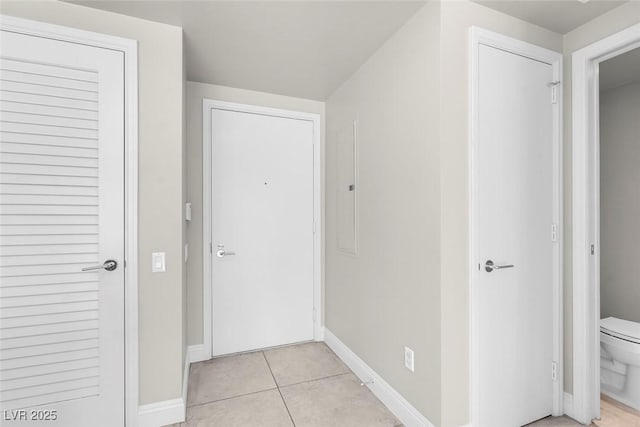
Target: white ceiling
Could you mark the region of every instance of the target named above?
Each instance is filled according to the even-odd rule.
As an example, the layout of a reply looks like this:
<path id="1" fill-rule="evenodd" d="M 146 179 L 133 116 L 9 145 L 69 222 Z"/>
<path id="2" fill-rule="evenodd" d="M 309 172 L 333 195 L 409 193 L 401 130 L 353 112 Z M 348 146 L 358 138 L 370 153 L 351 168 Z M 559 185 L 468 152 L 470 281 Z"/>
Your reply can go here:
<path id="1" fill-rule="evenodd" d="M 637 48 L 623 54 L 610 59 L 601 63 L 599 71 L 600 85 L 600 90 L 602 91 L 615 88 L 627 84 L 640 81 L 640 48 Z"/>
<path id="2" fill-rule="evenodd" d="M 187 80 L 223 85 L 319 100 L 324 100 L 423 5 L 425 1 L 354 1 L 332 1 L 316 2 L 304 1 L 274 2 L 189 1 L 105 1 L 85 0 L 72 3 L 184 27 Z"/>
<path id="3" fill-rule="evenodd" d="M 540 26 L 561 34 L 565 34 L 581 25 L 606 12 L 627 2 L 629 0 L 590 0 L 585 3 L 577 0 L 472 0 L 472 1 Z"/>

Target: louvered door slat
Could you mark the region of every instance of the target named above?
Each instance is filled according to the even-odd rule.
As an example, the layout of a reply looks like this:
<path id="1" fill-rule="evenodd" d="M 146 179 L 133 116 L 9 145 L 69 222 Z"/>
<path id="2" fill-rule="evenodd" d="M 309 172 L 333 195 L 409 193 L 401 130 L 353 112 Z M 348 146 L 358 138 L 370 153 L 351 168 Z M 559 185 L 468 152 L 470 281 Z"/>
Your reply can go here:
<path id="1" fill-rule="evenodd" d="M 39 114 L 52 116 L 53 117 L 59 117 L 92 120 L 98 120 L 98 112 L 91 110 L 72 108 L 58 107 L 46 105 L 40 105 L 32 103 L 25 103 L 16 101 L 0 100 L 0 111 L 9 111 L 19 113 Z M 4 98 L 0 93 L 0 99 Z"/>
<path id="2" fill-rule="evenodd" d="M 32 74 L 62 78 L 69 80 L 75 80 L 98 83 L 98 73 L 94 70 L 84 70 L 73 67 L 63 67 L 52 64 L 47 64 L 37 61 L 31 61 L 23 59 L 5 57 L 0 59 L 0 69 L 10 71 L 14 71 L 22 73 Z"/>
<path id="3" fill-rule="evenodd" d="M 70 370 L 32 377 L 21 378 L 13 380 L 4 381 L 0 389 L 0 393 L 3 393 L 14 390 L 22 389 L 50 384 L 54 384 L 69 381 L 99 376 L 99 371 L 98 367 L 89 367 L 91 368 L 77 369 Z"/>
<path id="4" fill-rule="evenodd" d="M 98 282 L 85 281 L 85 282 L 70 283 L 58 284 L 58 283 L 42 285 L 19 286 L 0 288 L 0 298 L 10 298 L 26 296 L 51 295 L 72 293 L 79 292 L 92 292 L 98 290 Z"/>
<path id="5" fill-rule="evenodd" d="M 93 90 L 82 90 L 72 89 L 65 87 L 59 87 L 42 84 L 27 83 L 2 79 L 2 90 L 8 92 L 43 95 L 49 97 L 78 100 L 93 101 L 97 101 L 98 99 L 97 85 L 93 84 Z"/>
<path id="6" fill-rule="evenodd" d="M 14 142 L 5 142 L 0 144 L 0 150 L 4 153 L 16 155 L 19 154 L 23 154 L 35 156 L 42 156 L 46 158 L 51 156 L 74 159 L 82 159 L 81 162 L 85 159 L 98 159 L 98 154 L 97 150 L 92 148 L 70 147 L 63 147 L 57 146 L 51 147 L 46 145 L 18 143 Z"/>
<path id="7" fill-rule="evenodd" d="M 98 331 L 96 327 L 91 329 L 75 330 L 68 332 L 52 333 L 41 335 L 13 338 L 5 339 L 3 347 L 5 349 L 13 349 L 25 347 L 30 347 L 38 345 L 59 342 L 63 342 L 78 341 L 88 339 L 98 339 Z"/>
<path id="8" fill-rule="evenodd" d="M 94 253 L 98 252 L 98 245 L 85 245 L 81 244 L 77 245 L 72 244 L 70 245 L 43 245 L 21 246 L 0 246 L 0 256 L 38 255 L 44 255 L 62 253 Z M 80 216 L 79 218 L 81 219 L 85 218 L 93 220 L 93 218 Z M 34 216 L 34 218 L 43 218 L 43 216 Z"/>
<path id="9" fill-rule="evenodd" d="M 68 216 L 62 216 L 51 218 L 50 216 L 42 215 L 33 215 L 29 216 L 23 215 L 6 215 L 4 219 L 4 224 L 9 225 L 65 225 L 70 224 L 83 225 L 90 224 L 97 225 L 98 217 L 89 215 L 77 215 L 71 218 Z M 2 246 L 0 246 L 0 254 L 5 253 Z"/>
<path id="10" fill-rule="evenodd" d="M 97 382 L 97 376 L 94 375 L 87 378 L 83 378 L 74 380 L 63 381 L 50 384 L 39 385 L 31 387 L 11 390 L 2 393 L 3 401 L 7 402 L 40 396 L 45 396 L 67 391 L 89 388 L 94 388 Z"/>
<path id="11" fill-rule="evenodd" d="M 53 374 L 78 369 L 83 369 L 97 367 L 99 366 L 99 362 L 97 358 L 93 357 L 87 357 L 63 362 L 51 363 L 14 369 L 4 372 L 3 381 L 19 380 L 23 378 L 29 378 Z"/>
<path id="12" fill-rule="evenodd" d="M 75 312 L 71 312 L 50 314 L 34 316 L 6 318 L 2 320 L 3 329 L 7 329 L 28 327 L 43 326 L 59 323 L 63 323 L 87 320 L 98 320 L 98 313 L 95 311 L 77 311 Z M 3 365 L 3 369 L 5 369 L 6 365 Z"/>
<path id="13" fill-rule="evenodd" d="M 32 266 L 16 266 L 0 267 L 0 278 L 2 278 L 3 283 L 11 283 L 14 279 L 23 277 L 36 276 L 43 277 L 41 276 L 77 273 L 81 268 L 90 264 L 85 261 L 84 262 L 61 264 L 40 265 Z M 91 263 L 93 265 L 97 264 L 97 260 Z"/>
<path id="14" fill-rule="evenodd" d="M 64 137 L 52 135 L 41 135 L 33 133 L 3 132 L 0 128 L 0 138 L 3 142 L 29 144 L 44 145 L 50 145 L 58 147 L 89 148 L 97 149 L 98 146 L 97 141 L 88 139 L 68 137 Z"/>
<path id="15" fill-rule="evenodd" d="M 15 71 L 0 69 L 0 80 L 49 86 L 49 87 L 73 89 L 94 92 L 96 92 L 95 81 L 87 81 L 63 77 L 51 76 L 53 75 L 39 74 L 22 71 Z"/>
<path id="16" fill-rule="evenodd" d="M 55 137 L 87 139 L 96 139 L 98 135 L 97 130 L 80 128 L 62 127 L 33 123 L 21 123 L 5 121 L 0 122 L 0 132 L 20 133 L 34 135 L 43 135 Z"/>
<path id="17" fill-rule="evenodd" d="M 3 372 L 19 368 L 36 367 L 40 365 L 50 364 L 77 360 L 81 360 L 89 358 L 99 357 L 99 352 L 97 347 L 89 347 L 91 348 L 73 349 L 68 351 L 49 354 L 28 356 L 10 359 L 3 361 Z"/>
<path id="18" fill-rule="evenodd" d="M 38 326 L 26 326 L 10 328 L 0 329 L 0 339 L 7 340 L 15 338 L 34 337 L 40 337 L 44 335 L 89 329 L 98 329 L 98 322 L 94 319 L 90 319 L 88 320 L 83 320 L 66 322 L 54 323 Z M 3 372 L 3 378 L 10 374 L 7 372 Z"/>
<path id="19" fill-rule="evenodd" d="M 0 257 L 0 267 L 19 266 L 68 264 L 71 263 L 91 263 L 96 258 L 97 252 L 91 252 L 81 251 L 79 252 L 62 252 L 54 254 L 40 255 L 33 254 L 29 255 L 9 256 L 4 256 Z"/>
<path id="20" fill-rule="evenodd" d="M 91 301 L 97 301 L 97 291 L 85 291 L 83 290 L 79 292 L 68 292 L 52 294 L 39 294 L 17 297 L 4 297 L 0 303 L 0 308 L 19 307 L 24 307 L 51 304 L 73 303 Z"/>
<path id="21" fill-rule="evenodd" d="M 98 110 L 98 104 L 96 101 L 73 98 L 57 97 L 46 95 L 12 91 L 0 89 L 0 100 L 4 101 L 17 102 L 42 106 L 45 106 L 67 108 L 97 112 Z"/>
<path id="22" fill-rule="evenodd" d="M 34 124 L 56 126 L 63 126 L 72 128 L 83 129 L 97 130 L 97 120 L 83 119 L 57 115 L 47 114 L 38 114 L 34 112 L 24 112 L 8 111 L 4 110 L 2 115 L 3 121 L 17 123 Z"/>

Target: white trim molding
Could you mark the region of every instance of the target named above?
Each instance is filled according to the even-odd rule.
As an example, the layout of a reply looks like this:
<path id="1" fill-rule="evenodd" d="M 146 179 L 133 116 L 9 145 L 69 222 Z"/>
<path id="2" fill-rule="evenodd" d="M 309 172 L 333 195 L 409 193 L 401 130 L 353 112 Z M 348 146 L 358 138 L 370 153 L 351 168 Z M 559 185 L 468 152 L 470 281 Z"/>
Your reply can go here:
<path id="1" fill-rule="evenodd" d="M 139 401 L 138 300 L 138 50 L 137 41 L 129 39 L 62 26 L 4 15 L 0 15 L 0 28 L 9 31 L 120 51 L 124 53 L 124 80 L 125 126 L 124 142 L 125 150 L 125 265 L 125 376 L 125 422 L 128 427 L 138 426 Z"/>
<path id="2" fill-rule="evenodd" d="M 559 83 L 557 103 L 553 104 L 553 222 L 558 225 L 557 235 L 563 236 L 562 213 L 563 200 L 562 143 L 562 72 L 563 60 L 562 53 L 556 52 L 516 39 L 476 27 L 471 27 L 469 35 L 470 42 L 469 57 L 470 70 L 469 99 L 469 181 L 470 205 L 469 228 L 470 232 L 469 247 L 469 288 L 470 302 L 469 306 L 470 350 L 470 416 L 472 425 L 478 425 L 479 401 L 479 374 L 477 324 L 477 291 L 478 269 L 473 267 L 477 264 L 478 225 L 477 212 L 478 199 L 476 181 L 477 170 L 478 108 L 479 97 L 478 90 L 478 65 L 480 44 L 493 47 L 551 65 L 553 70 L 553 80 Z M 553 360 L 557 365 L 556 380 L 553 384 L 553 398 L 552 415 L 563 415 L 563 289 L 562 285 L 563 269 L 563 242 L 560 236 L 553 250 L 553 335 Z"/>
<path id="3" fill-rule="evenodd" d="M 142 405 L 139 408 L 137 425 L 140 427 L 154 427 L 165 426 L 171 424 L 183 422 L 185 419 L 185 414 L 186 408 L 185 401 L 182 397 L 174 399 Z"/>
<path id="4" fill-rule="evenodd" d="M 138 413 L 138 427 L 155 427 L 184 422 L 186 418 L 186 413 L 190 368 L 190 364 L 200 360 L 194 360 L 202 355 L 202 345 L 187 346 L 184 365 L 183 378 L 182 393 L 180 398 L 173 399 L 140 406 Z"/>
<path id="5" fill-rule="evenodd" d="M 406 427 L 435 427 L 432 423 L 413 406 L 399 393 L 361 359 L 345 344 L 329 330 L 325 328 L 324 330 L 325 342 L 338 356 L 372 392 Z"/>
<path id="6" fill-rule="evenodd" d="M 600 244 L 599 211 L 599 63 L 640 46 L 640 23 L 574 52 L 572 56 L 572 150 L 573 156 L 572 161 L 573 253 L 573 407 L 576 421 L 587 424 L 600 415 L 600 346 L 599 331 L 600 309 Z"/>
<path id="7" fill-rule="evenodd" d="M 323 311 L 322 290 L 321 284 L 323 260 L 322 246 L 323 226 L 322 201 L 321 141 L 320 114 L 286 110 L 207 99 L 203 100 L 203 196 L 203 334 L 203 360 L 211 358 L 213 353 L 212 332 L 212 254 L 211 250 L 212 240 L 211 218 L 212 200 L 212 159 L 211 138 L 212 134 L 211 111 L 215 109 L 243 112 L 310 121 L 313 125 L 313 205 L 313 210 L 315 229 L 314 237 L 313 284 L 314 340 L 321 341 L 323 337 L 322 315 Z"/>
<path id="8" fill-rule="evenodd" d="M 573 402 L 573 395 L 566 392 L 564 392 L 564 414 L 571 418 L 576 419 L 575 414 Z"/>
<path id="9" fill-rule="evenodd" d="M 205 351 L 204 344 L 198 344 L 196 345 L 192 345 L 188 346 L 187 353 L 187 359 L 190 363 L 194 363 L 206 360 L 210 358 Z"/>

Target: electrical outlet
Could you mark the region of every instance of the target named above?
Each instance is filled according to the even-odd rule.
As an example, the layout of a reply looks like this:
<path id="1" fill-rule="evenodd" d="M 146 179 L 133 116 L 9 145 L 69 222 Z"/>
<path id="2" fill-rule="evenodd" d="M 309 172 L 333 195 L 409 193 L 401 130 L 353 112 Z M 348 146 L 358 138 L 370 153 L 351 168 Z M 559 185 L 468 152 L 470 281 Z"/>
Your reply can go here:
<path id="1" fill-rule="evenodd" d="M 404 364 L 406 368 L 413 372 L 414 372 L 414 351 L 409 348 L 405 346 L 404 349 Z"/>

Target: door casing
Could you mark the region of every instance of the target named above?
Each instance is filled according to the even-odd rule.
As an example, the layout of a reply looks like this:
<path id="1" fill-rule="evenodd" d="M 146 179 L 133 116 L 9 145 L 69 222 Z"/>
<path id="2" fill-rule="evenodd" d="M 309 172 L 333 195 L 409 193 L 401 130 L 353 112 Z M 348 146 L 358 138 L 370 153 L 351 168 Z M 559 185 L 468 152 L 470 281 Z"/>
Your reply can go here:
<path id="1" fill-rule="evenodd" d="M 125 60 L 124 71 L 125 91 L 123 100 L 125 104 L 125 132 L 124 136 L 125 164 L 125 189 L 124 193 L 125 201 L 125 319 L 125 395 L 124 397 L 125 423 L 126 427 L 134 427 L 138 425 L 139 368 L 138 357 L 138 239 L 137 221 L 138 191 L 138 64 L 137 41 L 119 37 L 4 15 L 0 15 L 0 28 L 7 31 L 115 50 L 123 52 Z"/>
<path id="2" fill-rule="evenodd" d="M 321 143 L 320 114 L 302 112 L 214 100 L 204 98 L 203 103 L 203 206 L 203 349 L 201 356 L 205 359 L 210 359 L 213 353 L 212 344 L 212 323 L 213 319 L 212 310 L 212 229 L 211 223 L 212 213 L 212 188 L 211 181 L 212 177 L 211 120 L 211 110 L 218 109 L 311 121 L 313 124 L 313 217 L 314 227 L 313 244 L 314 248 L 313 269 L 314 340 L 319 341 L 323 340 L 322 266 L 323 257 L 322 248 L 323 227 L 322 204 Z"/>
<path id="3" fill-rule="evenodd" d="M 525 42 L 477 27 L 471 27 L 469 35 L 470 42 L 469 55 L 470 75 L 469 90 L 469 205 L 470 209 L 469 222 L 469 290 L 470 302 L 469 306 L 470 390 L 470 425 L 478 425 L 479 386 L 478 375 L 479 360 L 476 311 L 478 296 L 476 291 L 480 273 L 476 267 L 479 261 L 478 248 L 478 209 L 477 182 L 478 106 L 480 101 L 478 93 L 478 80 L 479 48 L 481 44 L 546 63 L 553 67 L 554 82 L 561 82 L 562 74 L 562 54 Z M 563 411 L 563 355 L 562 250 L 562 197 L 562 83 L 558 83 L 556 91 L 557 99 L 553 111 L 553 143 L 554 151 L 553 180 L 554 186 L 553 203 L 554 207 L 553 218 L 557 226 L 558 244 L 554 247 L 553 320 L 553 336 L 549 337 L 553 342 L 553 358 L 557 365 L 556 378 L 553 388 L 553 415 L 561 415 Z"/>
<path id="4" fill-rule="evenodd" d="M 640 47 L 640 23 L 623 30 L 572 53 L 572 194 L 573 240 L 572 244 L 573 266 L 573 410 L 571 416 L 582 423 L 588 424 L 600 415 L 600 207 L 599 98 L 599 63 L 633 49 Z M 595 248 L 591 254 L 591 244 Z"/>

